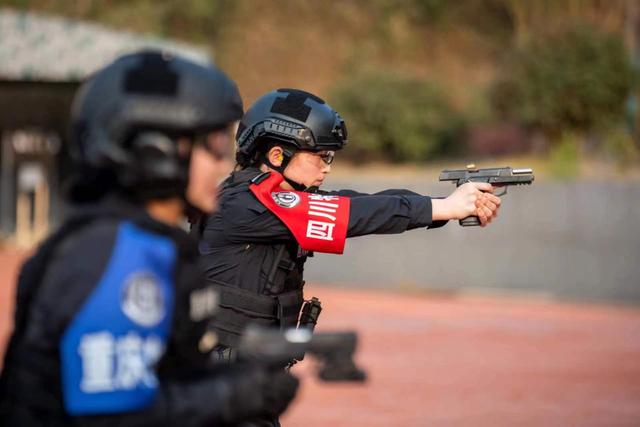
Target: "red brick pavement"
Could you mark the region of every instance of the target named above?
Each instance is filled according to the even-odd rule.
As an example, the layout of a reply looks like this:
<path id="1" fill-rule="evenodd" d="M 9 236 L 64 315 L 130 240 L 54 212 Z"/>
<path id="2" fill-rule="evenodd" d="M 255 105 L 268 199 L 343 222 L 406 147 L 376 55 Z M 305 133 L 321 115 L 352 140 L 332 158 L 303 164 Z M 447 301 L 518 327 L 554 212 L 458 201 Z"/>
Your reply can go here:
<path id="1" fill-rule="evenodd" d="M 640 426 L 640 310 L 620 307 L 492 298 L 451 298 L 399 295 L 386 292 L 350 291 L 318 287 L 311 292 L 322 298 L 324 307 L 320 330 L 354 328 L 361 333 L 360 363 L 370 372 L 370 380 L 365 386 L 321 384 L 305 376 L 302 392 L 282 421 L 284 426 L 595 426 Z"/>
<path id="2" fill-rule="evenodd" d="M 301 392 L 283 419 L 284 426 L 585 426 L 640 426 L 640 310 L 636 309 L 594 304 L 573 304 L 500 298 L 471 298 L 398 295 L 388 292 L 353 290 L 308 286 L 307 293 L 322 297 L 324 309 L 319 330 L 354 328 L 360 332 L 361 343 L 358 361 L 369 371 L 369 381 L 364 385 L 318 383 L 312 376 L 308 362 L 294 369 L 302 376 Z M 14 281 L 20 257 L 18 253 L 0 253 L 0 337 L 8 332 Z"/>

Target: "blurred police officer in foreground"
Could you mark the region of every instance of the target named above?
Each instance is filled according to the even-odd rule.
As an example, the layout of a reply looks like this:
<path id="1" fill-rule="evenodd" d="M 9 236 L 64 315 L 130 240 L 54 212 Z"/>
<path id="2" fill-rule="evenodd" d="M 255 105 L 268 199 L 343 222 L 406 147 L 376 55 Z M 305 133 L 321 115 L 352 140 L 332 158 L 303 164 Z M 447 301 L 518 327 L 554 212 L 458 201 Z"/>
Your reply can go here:
<path id="1" fill-rule="evenodd" d="M 23 267 L 19 279 L 15 328 L 6 354 L 0 387 L 0 424 L 23 426 L 56 425 L 181 425 L 234 424 L 256 416 L 276 416 L 284 410 L 296 392 L 297 380 L 284 372 L 270 373 L 253 366 L 211 367 L 209 354 L 217 339 L 205 329 L 217 308 L 217 294 L 201 280 L 196 246 L 178 226 L 187 208 L 212 213 L 216 204 L 217 182 L 231 169 L 232 133 L 243 108 L 237 87 L 222 71 L 150 50 L 125 56 L 98 72 L 82 86 L 74 102 L 72 146 L 77 163 L 77 179 L 69 194 L 78 209 Z"/>
<path id="2" fill-rule="evenodd" d="M 484 226 L 497 214 L 501 199 L 491 194 L 492 186 L 484 183 L 469 183 L 461 186 L 445 199 L 434 199 L 406 190 L 389 190 L 374 194 L 365 194 L 350 190 L 326 192 L 318 190 L 330 170 L 335 153 L 347 144 L 347 129 L 339 114 L 317 96 L 296 89 L 280 89 L 260 97 L 244 115 L 237 133 L 237 170 L 223 183 L 219 211 L 199 222 L 200 248 L 209 280 L 221 293 L 221 312 L 212 322 L 213 329 L 219 336 L 220 344 L 215 348 L 220 360 L 234 360 L 239 338 L 248 323 L 293 327 L 308 316 L 305 312 L 299 317 L 303 301 L 303 265 L 312 252 L 342 253 L 346 238 L 372 234 L 400 233 L 417 228 L 432 228 L 444 225 L 447 220 L 477 215 Z"/>

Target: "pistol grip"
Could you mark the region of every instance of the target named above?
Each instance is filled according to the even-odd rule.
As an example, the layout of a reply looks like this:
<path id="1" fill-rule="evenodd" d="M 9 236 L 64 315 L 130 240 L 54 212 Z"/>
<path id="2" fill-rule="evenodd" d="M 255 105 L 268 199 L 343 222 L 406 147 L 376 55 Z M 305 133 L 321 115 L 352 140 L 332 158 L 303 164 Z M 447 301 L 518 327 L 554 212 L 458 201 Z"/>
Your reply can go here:
<path id="1" fill-rule="evenodd" d="M 479 226 L 480 224 L 479 218 L 476 216 L 469 216 L 459 221 L 460 226 Z"/>

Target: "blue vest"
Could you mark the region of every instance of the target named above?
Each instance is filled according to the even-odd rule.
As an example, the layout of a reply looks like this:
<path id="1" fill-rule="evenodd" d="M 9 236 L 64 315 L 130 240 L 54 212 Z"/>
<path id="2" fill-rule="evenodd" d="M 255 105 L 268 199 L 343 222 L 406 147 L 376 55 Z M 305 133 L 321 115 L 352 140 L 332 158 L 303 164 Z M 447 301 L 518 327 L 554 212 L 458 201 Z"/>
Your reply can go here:
<path id="1" fill-rule="evenodd" d="M 61 338 L 60 347 L 62 387 L 65 409 L 72 415 L 84 415 L 125 412 L 143 409 L 151 405 L 159 388 L 155 367 L 164 354 L 170 332 L 174 302 L 174 274 L 177 252 L 174 242 L 169 238 L 151 233 L 125 221 L 120 225 L 111 256 L 103 275 L 80 309 L 73 318 Z"/>

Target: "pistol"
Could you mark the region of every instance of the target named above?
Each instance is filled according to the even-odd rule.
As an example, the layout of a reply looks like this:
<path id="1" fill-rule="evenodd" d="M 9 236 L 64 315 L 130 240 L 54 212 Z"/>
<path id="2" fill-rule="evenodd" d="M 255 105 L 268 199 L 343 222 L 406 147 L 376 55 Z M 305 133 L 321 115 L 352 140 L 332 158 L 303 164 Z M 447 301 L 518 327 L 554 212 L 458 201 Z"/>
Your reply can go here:
<path id="1" fill-rule="evenodd" d="M 456 170 L 445 170 L 440 173 L 439 181 L 453 181 L 459 186 L 468 182 L 485 182 L 497 187 L 502 187 L 504 191 L 494 194 L 499 197 L 506 194 L 508 185 L 518 185 L 531 184 L 534 180 L 533 170 L 530 168 L 524 168 L 514 169 L 510 167 L 492 168 L 478 169 L 473 164 L 469 164 L 466 169 Z M 461 226 L 477 226 L 481 224 L 477 216 L 469 216 L 459 221 Z"/>
<path id="2" fill-rule="evenodd" d="M 309 354 L 319 362 L 317 374 L 322 381 L 352 381 L 361 382 L 365 380 L 367 374 L 356 365 L 353 358 L 357 344 L 357 334 L 351 331 L 345 332 L 325 332 L 315 333 L 305 328 L 296 329 L 292 328 L 282 331 L 276 328 L 271 329 L 249 326 L 242 337 L 239 349 L 239 354 L 242 359 L 254 363 L 262 364 L 270 369 L 281 369 L 302 354 Z"/>

